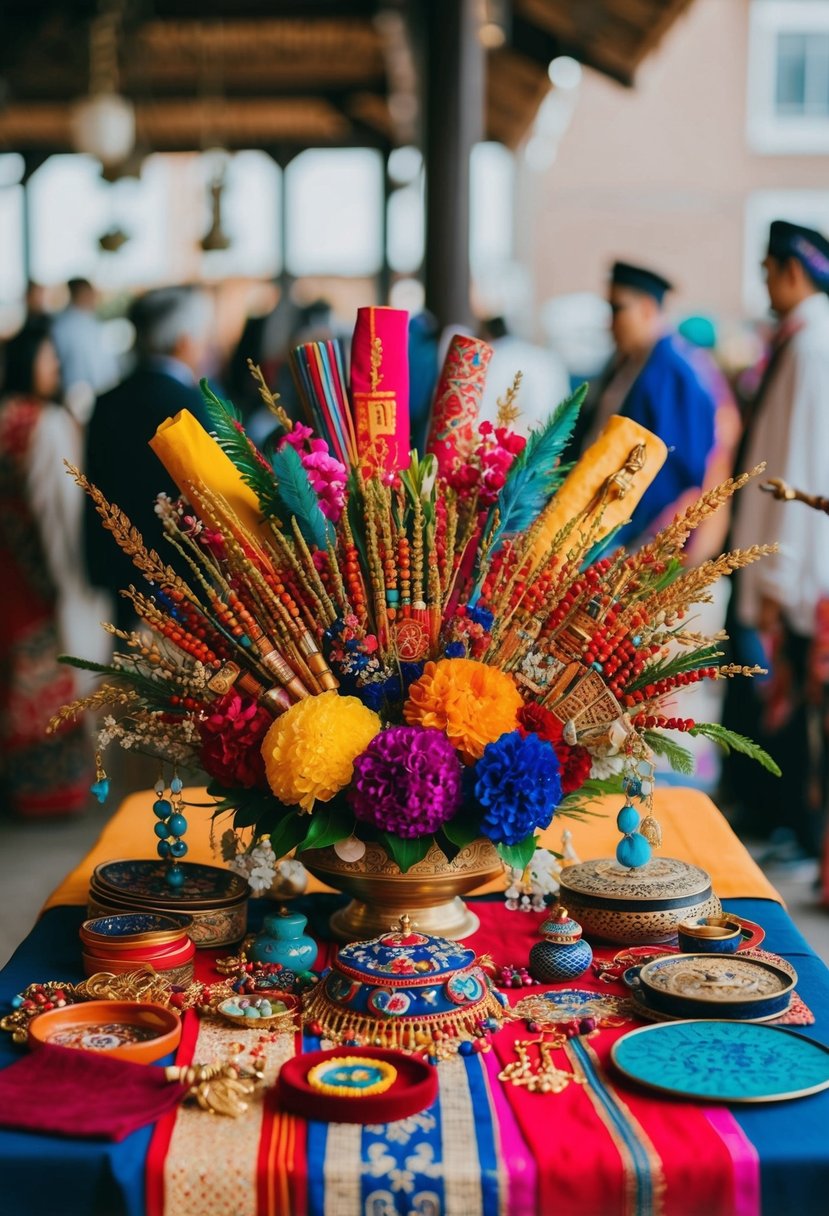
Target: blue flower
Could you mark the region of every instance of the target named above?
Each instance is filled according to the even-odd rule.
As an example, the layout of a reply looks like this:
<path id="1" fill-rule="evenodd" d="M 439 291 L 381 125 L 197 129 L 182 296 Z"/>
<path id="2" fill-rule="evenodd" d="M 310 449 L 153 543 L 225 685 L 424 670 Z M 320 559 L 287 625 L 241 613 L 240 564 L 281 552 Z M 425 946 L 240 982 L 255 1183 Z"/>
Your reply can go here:
<path id="1" fill-rule="evenodd" d="M 552 745 L 533 734 L 522 735 L 520 731 L 512 731 L 489 743 L 468 776 L 471 796 L 484 812 L 480 825 L 481 832 L 497 843 L 512 845 L 520 843 L 536 829 L 548 826 L 562 795 L 558 758 Z"/>
<path id="2" fill-rule="evenodd" d="M 444 651 L 445 657 L 450 658 L 465 657 L 466 653 L 466 649 L 463 643 L 459 641 L 455 641 L 447 644 Z"/>
<path id="3" fill-rule="evenodd" d="M 469 619 L 475 623 L 480 624 L 488 633 L 491 629 L 494 619 L 492 612 L 479 605 L 472 607 L 467 607 L 467 615 Z"/>

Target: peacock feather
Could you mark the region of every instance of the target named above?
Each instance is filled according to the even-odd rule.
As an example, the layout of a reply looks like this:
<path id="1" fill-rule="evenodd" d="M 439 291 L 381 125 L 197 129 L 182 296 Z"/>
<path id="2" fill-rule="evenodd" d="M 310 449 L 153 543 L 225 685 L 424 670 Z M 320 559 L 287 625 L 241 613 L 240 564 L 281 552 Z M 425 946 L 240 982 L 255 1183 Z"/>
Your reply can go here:
<path id="1" fill-rule="evenodd" d="M 571 435 L 587 392 L 587 385 L 583 384 L 559 405 L 544 427 L 530 433 L 525 447 L 513 462 L 497 501 L 491 510 L 485 527 L 484 538 L 488 543 L 490 554 L 495 553 L 506 536 L 528 529 L 544 509 L 563 478 L 564 471 L 559 464 L 560 457 Z"/>

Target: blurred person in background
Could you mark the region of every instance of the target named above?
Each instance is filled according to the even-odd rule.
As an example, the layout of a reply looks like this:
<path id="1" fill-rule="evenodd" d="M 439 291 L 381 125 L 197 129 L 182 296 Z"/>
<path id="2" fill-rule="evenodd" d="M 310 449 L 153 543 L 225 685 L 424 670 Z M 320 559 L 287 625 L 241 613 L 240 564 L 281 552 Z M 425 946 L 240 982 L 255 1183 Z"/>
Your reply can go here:
<path id="1" fill-rule="evenodd" d="M 504 318 L 499 316 L 487 319 L 481 324 L 479 336 L 492 347 L 493 353 L 487 369 L 486 382 L 478 420 L 496 423 L 499 400 L 505 397 L 514 380 L 517 371 L 521 371 L 522 377 L 516 401 L 520 412 L 510 428 L 523 436 L 547 420 L 561 402 L 569 395 L 570 385 L 568 373 L 562 362 L 552 351 L 518 338 L 511 334 Z"/>
<path id="2" fill-rule="evenodd" d="M 108 499 L 123 509 L 149 546 L 158 550 L 175 565 L 174 555 L 164 540 L 154 509 L 156 495 L 163 490 L 175 498 L 179 495 L 149 444 L 159 424 L 186 408 L 205 425 L 207 421 L 197 380 L 207 358 L 212 324 L 212 306 L 209 297 L 197 288 L 177 287 L 152 291 L 135 301 L 130 316 L 136 332 L 137 365 L 122 383 L 97 399 L 87 432 L 86 473 Z M 135 568 L 103 526 L 90 501 L 86 504 L 84 536 L 88 575 L 93 585 L 108 591 L 114 600 L 114 621 L 123 629 L 134 625 L 133 605 L 117 593 L 135 581 Z"/>
<path id="3" fill-rule="evenodd" d="M 289 349 L 292 335 L 299 326 L 300 307 L 292 301 L 289 292 L 281 292 L 277 304 L 268 311 L 247 316 L 238 342 L 227 364 L 226 377 L 228 393 L 235 406 L 242 412 L 246 425 L 250 416 L 263 408 L 257 385 L 247 365 L 249 359 L 261 368 L 267 384 L 273 387 Z"/>
<path id="4" fill-rule="evenodd" d="M 817 857 L 822 823 L 822 793 L 820 783 L 827 757 L 826 723 L 812 693 L 812 652 L 818 620 L 829 596 L 829 518 L 820 512 L 797 510 L 756 489 L 755 483 L 735 499 L 731 538 L 734 548 L 779 541 L 779 552 L 741 571 L 734 578 L 728 626 L 737 663 L 771 662 L 771 677 L 764 685 L 754 681 L 738 690 L 728 685 L 724 713 L 725 725 L 760 740 L 782 768 L 782 780 L 770 776 L 758 766 L 742 765 L 734 755 L 725 762 L 723 795 L 743 811 L 739 826 L 757 836 L 777 831 L 781 861 Z M 735 470 L 738 474 L 766 461 L 766 474 L 809 494 L 829 495 L 829 268 L 829 240 L 819 232 L 782 220 L 771 224 L 765 267 L 770 304 L 778 320 L 769 357 L 747 419 Z"/>
<path id="5" fill-rule="evenodd" d="M 616 351 L 596 387 L 567 457 L 578 456 L 597 436 L 612 415 L 622 414 L 657 434 L 668 446 L 668 459 L 637 505 L 630 523 L 618 533 L 618 542 L 629 545 L 651 534 L 673 516 L 675 507 L 691 492 L 698 492 L 704 481 L 708 460 L 714 444 L 716 403 L 710 386 L 704 383 L 683 341 L 670 331 L 664 311 L 664 297 L 672 288 L 668 280 L 655 271 L 617 261 L 612 267 L 608 297 L 611 311 L 611 331 Z"/>
<path id="6" fill-rule="evenodd" d="M 98 299 L 95 289 L 87 279 L 78 278 L 68 281 L 69 305 L 53 318 L 52 335 L 59 357 L 64 401 L 75 417 L 84 425 L 91 415 L 96 397 L 114 386 L 120 377 L 117 356 L 108 348 L 104 328 L 96 314 Z"/>
<path id="7" fill-rule="evenodd" d="M 65 722 L 54 734 L 46 735 L 47 722 L 64 704 L 87 691 L 82 674 L 58 663 L 59 654 L 70 653 L 99 661 L 107 656 L 108 640 L 100 625 L 105 607 L 84 581 L 81 545 L 83 494 L 63 467 L 64 459 L 80 465 L 82 442 L 78 424 L 60 404 L 60 366 L 46 318 L 33 316 L 6 346 L 0 416 L 0 564 L 5 578 L 0 603 L 0 777 L 4 807 L 25 818 L 75 813 L 85 806 L 90 778 L 90 751 L 82 723 Z"/>
<path id="8" fill-rule="evenodd" d="M 26 287 L 25 301 L 26 319 L 48 315 L 46 288 L 43 285 L 33 280 L 29 280 Z"/>
<path id="9" fill-rule="evenodd" d="M 727 377 L 717 357 L 718 343 L 717 328 L 713 320 L 703 315 L 693 315 L 682 320 L 677 328 L 678 335 L 688 344 L 688 356 L 694 364 L 701 379 L 709 388 L 716 405 L 714 446 L 709 456 L 702 488 L 704 492 L 722 483 L 731 476 L 742 431 L 741 415 Z M 725 545 L 729 522 L 728 511 L 722 510 L 712 515 L 693 532 L 685 548 L 685 555 L 692 565 L 721 554 Z M 695 495 L 688 494 L 689 505 Z"/>

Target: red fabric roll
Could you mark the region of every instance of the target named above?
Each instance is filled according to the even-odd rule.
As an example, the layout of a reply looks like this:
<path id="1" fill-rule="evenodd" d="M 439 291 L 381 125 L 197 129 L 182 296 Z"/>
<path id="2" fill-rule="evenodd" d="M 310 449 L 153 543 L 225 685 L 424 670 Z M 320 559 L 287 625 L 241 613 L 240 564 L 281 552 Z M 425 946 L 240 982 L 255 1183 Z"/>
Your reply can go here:
<path id="1" fill-rule="evenodd" d="M 119 1141 L 146 1124 L 154 1121 L 177 1105 L 186 1093 L 186 1086 L 166 1081 L 163 1068 L 128 1062 L 89 1052 L 44 1043 L 37 1051 L 27 1055 L 0 1072 L 0 1127 L 79 1138 L 97 1138 Z"/>
<path id="2" fill-rule="evenodd" d="M 441 474 L 447 475 L 463 463 L 474 446 L 479 409 L 485 385 L 487 367 L 492 355 L 492 348 L 482 341 L 456 333 L 449 347 L 435 393 L 426 450 L 436 456 Z"/>
<path id="3" fill-rule="evenodd" d="M 350 389 L 358 450 L 364 474 L 369 476 L 377 472 L 391 474 L 408 467 L 410 460 L 408 341 L 408 312 L 399 309 L 366 307 L 359 309 L 352 341 Z"/>

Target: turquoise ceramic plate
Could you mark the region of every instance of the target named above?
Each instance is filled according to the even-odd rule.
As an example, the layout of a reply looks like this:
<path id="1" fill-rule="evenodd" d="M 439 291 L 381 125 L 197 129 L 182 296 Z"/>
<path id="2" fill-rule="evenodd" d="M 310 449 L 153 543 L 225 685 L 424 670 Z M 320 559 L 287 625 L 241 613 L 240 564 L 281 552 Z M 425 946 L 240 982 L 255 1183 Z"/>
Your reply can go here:
<path id="1" fill-rule="evenodd" d="M 653 1025 L 632 1031 L 615 1042 L 611 1055 L 614 1064 L 628 1078 L 671 1095 L 714 1102 L 751 1103 L 789 1099 L 815 1093 L 829 1087 L 829 1048 L 786 1029 L 759 1024 L 714 1020 L 691 1020 Z"/>

